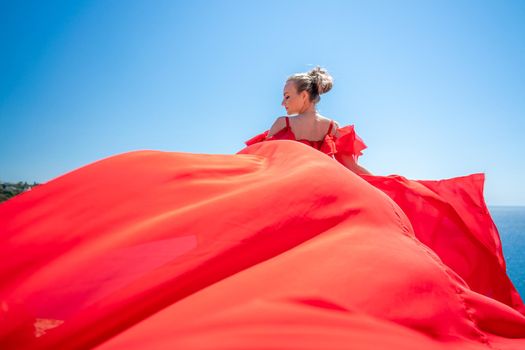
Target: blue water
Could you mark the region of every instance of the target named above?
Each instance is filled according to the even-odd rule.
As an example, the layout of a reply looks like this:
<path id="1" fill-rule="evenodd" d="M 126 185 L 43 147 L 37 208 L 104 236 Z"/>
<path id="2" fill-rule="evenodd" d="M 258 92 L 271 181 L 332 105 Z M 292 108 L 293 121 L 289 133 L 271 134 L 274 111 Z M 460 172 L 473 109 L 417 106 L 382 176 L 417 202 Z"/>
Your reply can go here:
<path id="1" fill-rule="evenodd" d="M 498 229 L 502 243 L 503 252 L 506 263 L 507 273 L 523 300 L 525 301 L 525 206 L 488 206 L 489 211 Z"/>

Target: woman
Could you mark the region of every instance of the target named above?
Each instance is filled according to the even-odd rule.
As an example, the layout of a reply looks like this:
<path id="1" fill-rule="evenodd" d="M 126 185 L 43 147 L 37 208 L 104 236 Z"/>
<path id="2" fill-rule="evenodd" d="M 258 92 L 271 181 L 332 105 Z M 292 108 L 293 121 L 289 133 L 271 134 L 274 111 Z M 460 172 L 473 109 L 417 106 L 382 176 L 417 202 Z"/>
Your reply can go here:
<path id="1" fill-rule="evenodd" d="M 373 349 L 525 349 L 525 306 L 506 273 L 500 238 L 483 199 L 484 173 L 436 181 L 410 180 L 400 176 L 355 175 L 324 154 L 355 163 L 364 145 L 350 126 L 330 129 L 326 119 L 314 114 L 314 105 L 328 86 L 325 73 L 317 69 L 285 86 L 285 108 L 296 115 L 291 126 L 276 125 L 235 154 L 206 154 L 143 150 L 114 155 L 73 170 L 0 204 L 0 349 L 8 349 L 189 349 Z"/>
<path id="2" fill-rule="evenodd" d="M 288 115 L 277 118 L 269 130 L 245 142 L 249 145 L 262 141 L 282 139 L 296 140 L 311 146 L 332 157 L 349 169 L 357 174 L 365 174 L 372 175 L 368 170 L 357 164 L 357 159 L 361 154 L 361 150 L 367 147 L 355 133 L 352 125 L 340 129 L 338 122 L 325 117 L 319 114 L 316 108 L 317 104 L 320 100 L 320 95 L 330 91 L 333 85 L 333 80 L 326 70 L 318 66 L 308 72 L 294 74 L 287 79 L 284 87 L 282 104 Z"/>

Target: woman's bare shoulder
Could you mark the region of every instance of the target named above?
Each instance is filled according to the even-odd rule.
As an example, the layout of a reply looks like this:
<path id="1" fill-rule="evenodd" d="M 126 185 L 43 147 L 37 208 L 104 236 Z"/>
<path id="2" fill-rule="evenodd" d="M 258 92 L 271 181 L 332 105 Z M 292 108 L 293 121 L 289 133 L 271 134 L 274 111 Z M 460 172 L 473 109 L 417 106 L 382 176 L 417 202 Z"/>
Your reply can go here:
<path id="1" fill-rule="evenodd" d="M 333 121 L 334 123 L 338 123 L 337 122 L 335 119 L 327 117 L 320 115 L 318 116 L 318 120 L 319 120 L 323 122 L 326 122 L 328 124 Z"/>
<path id="2" fill-rule="evenodd" d="M 279 131 L 284 128 L 286 124 L 285 122 L 286 116 L 280 116 L 276 118 L 274 122 L 270 128 L 267 138 L 268 138 L 274 135 Z"/>
<path id="3" fill-rule="evenodd" d="M 331 130 L 330 134 L 336 136 L 336 138 L 339 134 L 338 130 L 340 127 L 340 126 L 337 120 L 329 118 L 325 118 L 327 124 L 333 123 L 333 126 Z"/>

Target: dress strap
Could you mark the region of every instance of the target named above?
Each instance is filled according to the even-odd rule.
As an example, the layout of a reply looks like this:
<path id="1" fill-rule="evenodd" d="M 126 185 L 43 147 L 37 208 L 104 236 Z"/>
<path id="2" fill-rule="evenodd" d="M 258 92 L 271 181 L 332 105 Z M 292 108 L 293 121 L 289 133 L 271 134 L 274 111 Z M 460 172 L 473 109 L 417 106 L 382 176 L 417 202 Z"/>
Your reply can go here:
<path id="1" fill-rule="evenodd" d="M 331 120 L 330 123 L 329 128 L 327 134 L 327 135 L 331 135 L 331 131 L 333 126 L 333 120 Z"/>
<path id="2" fill-rule="evenodd" d="M 287 128 L 290 128 L 289 122 L 289 118 L 290 117 L 286 116 L 286 124 Z"/>

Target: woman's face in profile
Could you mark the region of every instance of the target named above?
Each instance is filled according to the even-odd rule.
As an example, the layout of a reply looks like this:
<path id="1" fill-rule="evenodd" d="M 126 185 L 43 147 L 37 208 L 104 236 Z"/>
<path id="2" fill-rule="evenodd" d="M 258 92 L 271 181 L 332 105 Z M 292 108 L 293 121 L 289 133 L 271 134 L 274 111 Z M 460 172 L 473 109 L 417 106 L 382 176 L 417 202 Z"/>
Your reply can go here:
<path id="1" fill-rule="evenodd" d="M 294 81 L 289 81 L 284 85 L 283 96 L 283 100 L 281 104 L 286 110 L 288 115 L 300 113 L 304 106 L 304 102 L 306 91 L 305 91 L 298 95 Z"/>

